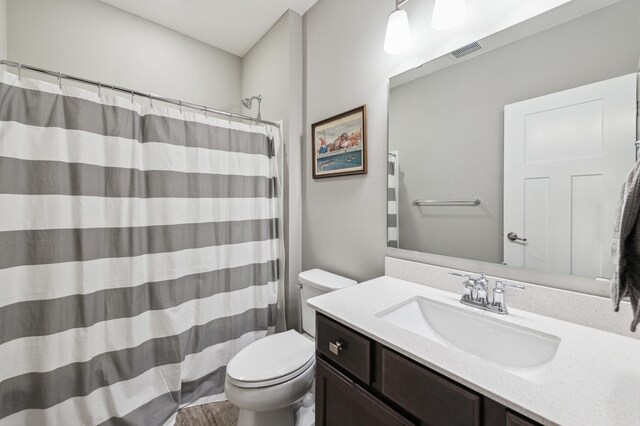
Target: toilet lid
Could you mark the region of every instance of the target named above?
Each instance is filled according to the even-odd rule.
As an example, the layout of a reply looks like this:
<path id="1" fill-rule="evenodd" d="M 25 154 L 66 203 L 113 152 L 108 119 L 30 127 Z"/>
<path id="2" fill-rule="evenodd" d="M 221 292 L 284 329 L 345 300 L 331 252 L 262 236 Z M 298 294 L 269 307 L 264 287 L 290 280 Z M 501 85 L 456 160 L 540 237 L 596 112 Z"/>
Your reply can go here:
<path id="1" fill-rule="evenodd" d="M 227 367 L 227 379 L 238 385 L 254 385 L 267 382 L 271 385 L 285 380 L 294 376 L 296 372 L 303 371 L 313 364 L 315 351 L 315 343 L 294 330 L 289 331 L 268 336 L 250 344 L 233 357 Z"/>

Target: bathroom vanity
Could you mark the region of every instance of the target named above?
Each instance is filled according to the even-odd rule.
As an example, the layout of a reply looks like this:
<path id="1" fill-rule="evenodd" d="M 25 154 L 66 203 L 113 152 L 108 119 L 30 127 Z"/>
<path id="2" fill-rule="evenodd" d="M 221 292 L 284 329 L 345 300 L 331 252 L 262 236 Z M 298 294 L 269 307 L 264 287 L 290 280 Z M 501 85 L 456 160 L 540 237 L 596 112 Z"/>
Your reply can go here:
<path id="1" fill-rule="evenodd" d="M 632 408 L 640 397 L 640 369 L 635 361 L 640 351 L 639 340 L 512 308 L 507 316 L 486 312 L 459 303 L 460 295 L 390 277 L 384 276 L 343 290 L 309 300 L 309 305 L 316 309 L 317 332 L 316 341 L 317 366 L 316 375 L 316 421 L 318 425 L 555 425 L 640 425 L 640 413 Z M 465 332 L 472 328 L 474 336 L 486 328 L 494 337 L 455 341 L 456 334 Z M 443 308 L 445 317 L 434 311 Z M 445 328 L 439 330 L 438 319 Z"/>
<path id="2" fill-rule="evenodd" d="M 417 363 L 376 341 L 368 338 L 323 315 L 317 314 L 316 414 L 316 424 L 320 426 L 329 425 L 391 425 L 494 426 L 531 426 L 539 423 L 510 411 L 503 405 L 437 373 Z"/>

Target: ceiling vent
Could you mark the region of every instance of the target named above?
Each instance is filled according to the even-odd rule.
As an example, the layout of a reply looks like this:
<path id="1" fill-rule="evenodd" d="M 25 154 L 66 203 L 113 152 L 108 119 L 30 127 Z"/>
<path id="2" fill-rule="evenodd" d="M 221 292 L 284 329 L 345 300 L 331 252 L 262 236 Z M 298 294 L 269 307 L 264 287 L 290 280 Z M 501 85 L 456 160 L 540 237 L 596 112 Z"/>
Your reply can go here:
<path id="1" fill-rule="evenodd" d="M 467 56 L 482 50 L 482 47 L 476 42 L 474 42 L 453 51 L 450 53 L 457 59 L 459 59 Z"/>

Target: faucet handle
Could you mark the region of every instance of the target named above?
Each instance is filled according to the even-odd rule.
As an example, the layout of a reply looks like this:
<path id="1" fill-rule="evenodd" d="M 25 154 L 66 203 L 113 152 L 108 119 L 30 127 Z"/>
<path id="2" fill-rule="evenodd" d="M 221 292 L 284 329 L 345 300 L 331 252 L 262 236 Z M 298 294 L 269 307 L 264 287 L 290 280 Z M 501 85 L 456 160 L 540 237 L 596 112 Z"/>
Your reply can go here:
<path id="1" fill-rule="evenodd" d="M 514 288 L 512 289 L 523 290 L 523 291 L 527 288 L 523 285 L 500 281 L 496 281 L 495 286 L 497 287 L 493 290 L 499 290 L 504 291 L 505 287 Z"/>
<path id="2" fill-rule="evenodd" d="M 475 286 L 476 281 L 470 277 L 470 275 L 457 272 L 450 271 L 449 274 L 450 275 L 461 277 L 465 278 L 465 281 L 462 283 L 464 287 L 462 299 L 472 300 L 472 291 Z"/>
<path id="3" fill-rule="evenodd" d="M 492 310 L 500 314 L 507 314 L 508 312 L 505 299 L 505 287 L 513 288 L 519 290 L 525 290 L 525 286 L 523 285 L 500 281 L 496 281 L 493 291 L 492 303 L 491 304 Z"/>
<path id="4" fill-rule="evenodd" d="M 466 278 L 463 284 L 466 287 L 474 287 L 476 283 L 476 279 L 471 278 L 471 276 L 467 274 L 464 274 L 457 272 L 450 271 L 449 274 L 450 275 Z"/>

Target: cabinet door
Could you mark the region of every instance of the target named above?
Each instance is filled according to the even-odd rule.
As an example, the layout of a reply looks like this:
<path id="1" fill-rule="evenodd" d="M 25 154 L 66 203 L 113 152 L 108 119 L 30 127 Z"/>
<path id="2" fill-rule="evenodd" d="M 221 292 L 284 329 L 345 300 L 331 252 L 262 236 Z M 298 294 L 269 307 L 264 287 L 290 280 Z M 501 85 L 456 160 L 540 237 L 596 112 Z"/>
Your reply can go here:
<path id="1" fill-rule="evenodd" d="M 316 426 L 397 426 L 412 425 L 412 423 L 375 398 L 332 367 L 318 358 L 316 366 Z"/>
<path id="2" fill-rule="evenodd" d="M 523 417 L 507 410 L 506 417 L 506 426 L 539 426 L 539 424 L 529 419 Z"/>
<path id="3" fill-rule="evenodd" d="M 385 348 L 382 351 L 382 394 L 421 420 L 423 425 L 438 426 L 481 426 L 480 416 L 481 400 L 480 396 L 430 371 L 426 368 L 411 361 Z"/>

